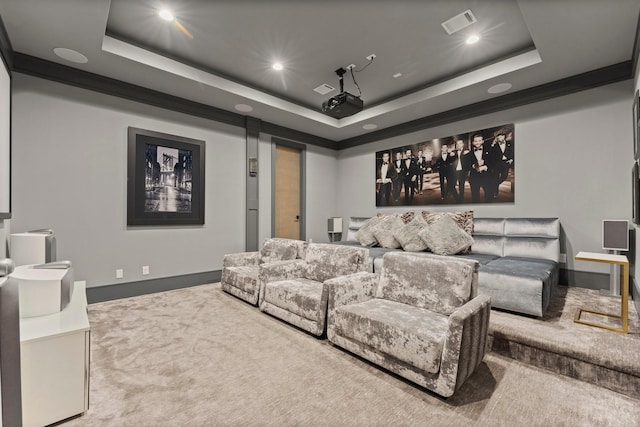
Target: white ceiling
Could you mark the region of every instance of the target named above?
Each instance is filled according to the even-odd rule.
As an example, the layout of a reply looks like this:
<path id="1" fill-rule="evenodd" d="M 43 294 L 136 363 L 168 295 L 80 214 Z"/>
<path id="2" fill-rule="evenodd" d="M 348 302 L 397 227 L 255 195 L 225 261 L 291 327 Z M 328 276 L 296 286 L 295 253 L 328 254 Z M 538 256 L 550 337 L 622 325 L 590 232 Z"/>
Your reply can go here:
<path id="1" fill-rule="evenodd" d="M 240 103 L 254 107 L 249 116 L 329 139 L 341 140 L 371 132 L 362 126 L 373 123 L 380 129 L 499 96 L 486 91 L 497 83 L 511 83 L 511 93 L 632 59 L 640 5 L 639 0 L 350 0 L 229 0 L 219 1 L 195 0 L 2 0 L 0 12 L 14 51 L 235 112 L 234 106 Z M 339 87 L 335 69 L 355 63 L 357 71 L 367 65 L 366 56 L 373 53 L 378 57 L 365 69 L 355 74 L 365 105 L 365 111 L 338 121 L 321 113 L 320 104 L 339 90 L 321 96 L 312 89 L 324 83 Z M 479 21 L 454 35 L 448 35 L 440 23 L 470 8 Z M 52 53 L 55 47 L 70 48 L 88 57 L 87 64 L 67 62 Z M 157 12 L 162 5 L 173 9 L 178 25 L 160 20 Z M 348 73 L 345 77 L 345 89 L 354 94 L 360 93 Z M 481 41 L 471 47 L 463 42 L 470 33 L 480 34 Z M 284 70 L 277 72 L 270 67 L 275 59 L 283 63 Z"/>

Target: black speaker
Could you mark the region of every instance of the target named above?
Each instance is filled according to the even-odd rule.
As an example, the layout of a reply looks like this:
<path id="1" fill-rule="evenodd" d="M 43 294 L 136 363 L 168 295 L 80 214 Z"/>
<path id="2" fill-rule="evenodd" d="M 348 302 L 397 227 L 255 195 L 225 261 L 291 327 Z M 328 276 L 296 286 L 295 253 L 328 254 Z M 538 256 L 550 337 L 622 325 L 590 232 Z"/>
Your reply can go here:
<path id="1" fill-rule="evenodd" d="M 603 220 L 602 231 L 602 247 L 604 250 L 625 251 L 629 251 L 629 229 L 628 220 Z"/>

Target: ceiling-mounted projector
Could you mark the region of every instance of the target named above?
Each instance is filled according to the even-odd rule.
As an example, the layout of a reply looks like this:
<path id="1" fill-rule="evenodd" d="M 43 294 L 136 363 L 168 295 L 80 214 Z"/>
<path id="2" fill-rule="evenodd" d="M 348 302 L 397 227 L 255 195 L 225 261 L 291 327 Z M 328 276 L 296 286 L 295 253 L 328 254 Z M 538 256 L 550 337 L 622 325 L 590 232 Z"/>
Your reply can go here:
<path id="1" fill-rule="evenodd" d="M 359 97 L 344 91 L 343 75 L 347 72 L 344 68 L 340 68 L 335 72 L 339 76 L 340 88 L 340 93 L 323 102 L 322 107 L 322 112 L 332 117 L 339 119 L 353 115 L 363 110 L 363 100 Z"/>

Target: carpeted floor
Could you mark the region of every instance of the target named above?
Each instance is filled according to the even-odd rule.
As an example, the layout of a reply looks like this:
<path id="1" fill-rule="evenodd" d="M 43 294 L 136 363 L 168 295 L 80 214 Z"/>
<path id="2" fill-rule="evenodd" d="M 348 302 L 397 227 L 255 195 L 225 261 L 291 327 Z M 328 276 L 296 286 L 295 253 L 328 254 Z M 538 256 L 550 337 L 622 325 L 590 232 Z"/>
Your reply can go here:
<path id="1" fill-rule="evenodd" d="M 493 350 L 539 366 L 546 366 L 555 371 L 596 384 L 602 385 L 636 398 L 640 398 L 640 321 L 632 300 L 628 306 L 629 314 L 628 333 L 624 334 L 576 323 L 574 317 L 578 308 L 590 309 L 619 315 L 621 310 L 621 299 L 602 296 L 599 291 L 581 288 L 570 288 L 559 286 L 544 317 L 535 319 L 495 310 L 491 314 L 490 333 L 494 338 Z M 621 327 L 621 320 L 583 312 L 581 319 L 615 327 Z"/>
<path id="2" fill-rule="evenodd" d="M 401 425 L 468 426 L 617 426 L 640 425 L 640 401 L 606 389 L 530 366 L 490 352 L 477 371 L 453 397 L 445 400 L 372 365 L 342 350 L 262 313 L 257 309 L 221 291 L 219 283 L 90 305 L 89 314 L 92 329 L 90 410 L 84 415 L 66 422 L 63 426 L 378 426 Z"/>

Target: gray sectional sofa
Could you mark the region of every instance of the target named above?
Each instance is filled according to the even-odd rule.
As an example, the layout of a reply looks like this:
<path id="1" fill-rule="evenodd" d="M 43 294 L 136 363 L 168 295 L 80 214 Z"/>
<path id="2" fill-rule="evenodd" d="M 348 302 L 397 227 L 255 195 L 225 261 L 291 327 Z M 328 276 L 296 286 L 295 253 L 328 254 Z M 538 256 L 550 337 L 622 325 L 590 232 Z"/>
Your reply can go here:
<path id="1" fill-rule="evenodd" d="M 534 316 L 542 316 L 547 308 L 559 280 L 560 234 L 559 218 L 473 218 L 473 242 L 470 253 L 456 256 L 477 260 L 480 264 L 478 283 L 478 292 L 491 297 L 491 307 Z M 356 239 L 357 230 L 370 218 L 352 217 L 349 222 L 345 240 L 337 243 L 345 245 L 361 245 Z M 402 250 L 376 247 L 369 248 L 373 271 L 381 271 L 383 256 L 386 252 Z"/>

